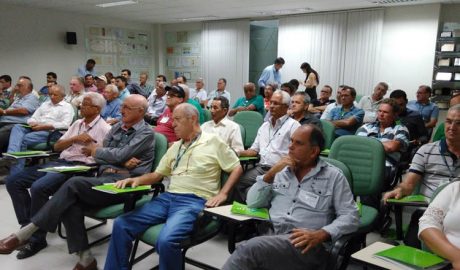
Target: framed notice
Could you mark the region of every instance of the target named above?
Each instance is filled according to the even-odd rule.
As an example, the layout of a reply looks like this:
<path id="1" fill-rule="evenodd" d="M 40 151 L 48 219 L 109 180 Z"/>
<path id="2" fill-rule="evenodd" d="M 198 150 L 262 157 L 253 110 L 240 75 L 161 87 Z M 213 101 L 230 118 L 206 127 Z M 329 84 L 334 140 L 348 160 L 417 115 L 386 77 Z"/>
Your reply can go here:
<path id="1" fill-rule="evenodd" d="M 441 47 L 441 51 L 444 52 L 453 52 L 455 48 L 455 44 L 451 43 L 446 43 L 448 44 L 443 44 Z"/>
<path id="2" fill-rule="evenodd" d="M 450 81 L 452 78 L 452 73 L 446 72 L 438 72 L 436 75 L 436 80 L 441 81 Z"/>

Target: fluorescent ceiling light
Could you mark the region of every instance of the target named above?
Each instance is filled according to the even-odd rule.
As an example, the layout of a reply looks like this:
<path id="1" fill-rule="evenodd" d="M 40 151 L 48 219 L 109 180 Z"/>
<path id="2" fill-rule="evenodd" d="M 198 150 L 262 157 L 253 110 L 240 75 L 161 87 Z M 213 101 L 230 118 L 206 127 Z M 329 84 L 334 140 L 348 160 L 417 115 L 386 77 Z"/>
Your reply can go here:
<path id="1" fill-rule="evenodd" d="M 212 16 L 210 15 L 208 16 L 195 17 L 183 18 L 177 18 L 178 20 L 187 21 L 197 21 L 214 20 L 220 18 L 216 16 Z"/>
<path id="2" fill-rule="evenodd" d="M 138 3 L 138 1 L 128 0 L 126 1 L 121 1 L 105 3 L 96 5 L 96 6 L 104 8 L 118 6 L 134 4 Z"/>
<path id="3" fill-rule="evenodd" d="M 296 14 L 309 12 L 313 10 L 314 9 L 310 8 L 306 7 L 308 8 L 304 8 L 290 9 L 282 10 L 266 11 L 258 12 L 259 14 L 267 16 L 268 15 L 283 15 Z"/>

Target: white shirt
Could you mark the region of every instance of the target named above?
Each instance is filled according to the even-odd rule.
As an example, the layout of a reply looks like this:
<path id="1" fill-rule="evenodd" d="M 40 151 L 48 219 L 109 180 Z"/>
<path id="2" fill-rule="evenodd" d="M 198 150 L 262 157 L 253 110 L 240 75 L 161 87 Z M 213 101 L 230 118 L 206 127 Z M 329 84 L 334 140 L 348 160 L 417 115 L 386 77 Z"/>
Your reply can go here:
<path id="1" fill-rule="evenodd" d="M 167 96 L 166 94 L 161 97 L 162 98 L 157 98 L 157 96 L 156 89 L 154 89 L 148 98 L 148 106 L 147 113 L 155 117 L 159 117 L 164 111 L 166 107 L 166 100 Z"/>
<path id="2" fill-rule="evenodd" d="M 74 110 L 71 104 L 63 100 L 57 104 L 53 104 L 51 101 L 47 101 L 42 104 L 27 121 L 28 124 L 43 124 L 52 125 L 56 129 L 68 129 L 72 122 L 74 118 Z"/>
<path id="3" fill-rule="evenodd" d="M 223 140 L 236 152 L 244 150 L 244 148 L 241 135 L 240 126 L 236 123 L 232 121 L 225 117 L 220 122 L 216 124 L 213 120 L 203 123 L 201 127 L 202 131 L 205 132 L 217 134 Z"/>
<path id="4" fill-rule="evenodd" d="M 72 93 L 72 92 L 65 96 L 64 100 L 70 103 L 76 107 L 80 107 L 82 102 L 83 102 L 85 92 L 83 89 L 81 92 L 76 94 Z"/>
<path id="5" fill-rule="evenodd" d="M 380 104 L 383 99 L 380 100 L 375 102 L 373 101 L 371 96 L 363 96 L 360 100 L 357 107 L 363 110 L 364 110 L 365 114 L 363 121 L 363 123 L 368 123 L 375 122 L 377 117 L 377 112 L 379 104 Z"/>
<path id="6" fill-rule="evenodd" d="M 272 127 L 271 120 L 264 122 L 257 132 L 257 135 L 253 144 L 250 148 L 251 149 L 259 153 L 260 157 L 260 164 L 265 165 L 272 166 L 278 162 L 282 157 L 288 155 L 288 147 L 290 143 L 291 136 L 300 125 L 299 122 L 286 115 L 276 120 L 275 126 Z"/>
<path id="7" fill-rule="evenodd" d="M 196 94 L 195 99 L 199 101 L 200 102 L 204 100 L 207 100 L 207 93 L 205 89 L 200 89 L 200 90 L 196 92 Z"/>

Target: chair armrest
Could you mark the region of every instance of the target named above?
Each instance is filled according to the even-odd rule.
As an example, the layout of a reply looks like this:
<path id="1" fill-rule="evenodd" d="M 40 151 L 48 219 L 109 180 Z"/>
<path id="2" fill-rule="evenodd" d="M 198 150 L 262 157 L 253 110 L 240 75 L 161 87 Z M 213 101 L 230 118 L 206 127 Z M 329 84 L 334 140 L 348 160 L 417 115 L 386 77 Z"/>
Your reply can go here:
<path id="1" fill-rule="evenodd" d="M 347 256 L 347 254 L 344 254 L 351 240 L 352 240 L 353 234 L 346 234 L 348 235 L 343 235 L 338 239 L 334 242 L 332 243 L 329 251 L 330 255 L 330 259 L 329 259 L 325 269 L 328 270 L 334 270 L 337 268 L 337 264 L 339 260 L 339 255 L 343 254 L 341 255 Z"/>

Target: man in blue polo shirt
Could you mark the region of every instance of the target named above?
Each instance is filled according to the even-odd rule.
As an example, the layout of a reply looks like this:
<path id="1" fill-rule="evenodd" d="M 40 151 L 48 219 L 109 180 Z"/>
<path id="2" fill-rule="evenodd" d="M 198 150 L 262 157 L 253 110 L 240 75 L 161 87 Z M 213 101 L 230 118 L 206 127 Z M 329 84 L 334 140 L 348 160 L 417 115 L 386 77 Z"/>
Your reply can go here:
<path id="1" fill-rule="evenodd" d="M 416 96 L 416 100 L 412 100 L 408 102 L 407 107 L 412 110 L 420 113 L 425 123 L 425 127 L 427 128 L 430 135 L 431 135 L 433 129 L 437 123 L 439 113 L 439 109 L 436 104 L 430 102 L 430 98 L 432 90 L 429 86 L 425 85 L 421 85 L 417 91 Z"/>

